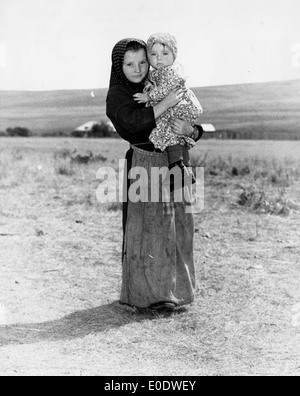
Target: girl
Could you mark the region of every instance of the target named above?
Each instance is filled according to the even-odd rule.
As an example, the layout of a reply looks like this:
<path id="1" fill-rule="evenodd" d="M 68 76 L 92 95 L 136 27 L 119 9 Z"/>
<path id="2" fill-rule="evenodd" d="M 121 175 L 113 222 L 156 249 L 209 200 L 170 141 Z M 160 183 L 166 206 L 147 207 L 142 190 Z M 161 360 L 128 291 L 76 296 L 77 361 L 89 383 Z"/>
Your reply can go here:
<path id="1" fill-rule="evenodd" d="M 191 303 L 194 299 L 195 283 L 195 276 L 193 250 L 194 226 L 192 213 L 186 213 L 186 202 L 174 202 L 173 196 L 167 210 L 163 202 L 135 202 L 128 200 L 128 190 L 123 205 L 123 224 L 122 285 L 120 302 L 134 307 L 172 311 L 178 306 Z M 154 147 L 149 141 L 149 136 L 152 130 L 157 127 L 157 120 L 167 110 L 178 103 L 183 95 L 181 88 L 170 92 L 161 102 L 154 106 L 147 107 L 134 101 L 133 95 L 142 92 L 149 68 L 146 53 L 146 45 L 143 41 L 136 39 L 124 39 L 117 43 L 113 49 L 110 85 L 107 97 L 107 114 L 121 137 L 130 143 L 130 148 L 126 154 L 127 166 L 124 171 L 128 189 L 132 181 L 129 177 L 130 168 L 143 167 L 151 179 L 151 168 L 156 167 L 165 167 L 168 163 L 167 155 Z M 197 140 L 203 135 L 202 127 L 197 127 L 197 133 L 186 121 L 176 120 L 174 130 L 181 136 L 185 135 L 192 136 Z"/>

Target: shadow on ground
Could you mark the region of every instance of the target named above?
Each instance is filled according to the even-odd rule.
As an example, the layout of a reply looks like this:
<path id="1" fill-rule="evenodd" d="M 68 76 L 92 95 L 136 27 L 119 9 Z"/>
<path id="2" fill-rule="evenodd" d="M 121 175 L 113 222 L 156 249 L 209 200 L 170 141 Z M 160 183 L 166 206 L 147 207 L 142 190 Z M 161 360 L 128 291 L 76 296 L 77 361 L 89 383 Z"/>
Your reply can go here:
<path id="1" fill-rule="evenodd" d="M 138 322 L 147 319 L 151 320 L 158 317 L 149 311 L 142 312 L 138 312 L 128 307 L 123 306 L 116 302 L 85 310 L 75 312 L 60 319 L 39 323 L 12 324 L 8 326 L 0 327 L 0 347 L 17 344 L 28 344 L 46 341 L 50 341 L 69 340 L 78 338 L 82 338 L 88 335 L 123 326 L 133 322 Z"/>

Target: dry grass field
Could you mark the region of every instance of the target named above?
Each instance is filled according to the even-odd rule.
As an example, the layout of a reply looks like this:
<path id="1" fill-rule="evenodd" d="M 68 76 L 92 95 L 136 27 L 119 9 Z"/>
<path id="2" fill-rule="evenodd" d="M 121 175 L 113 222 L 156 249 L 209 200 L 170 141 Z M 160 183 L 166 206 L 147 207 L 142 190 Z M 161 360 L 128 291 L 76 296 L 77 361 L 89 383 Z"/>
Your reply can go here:
<path id="1" fill-rule="evenodd" d="M 7 324 L 0 326 L 0 375 L 16 376 L 33 375 L 197 375 L 289 375 L 298 376 L 300 372 L 300 226 L 300 163 L 298 142 L 201 140 L 192 153 L 194 165 L 205 166 L 205 209 L 195 216 L 195 256 L 197 276 L 197 290 L 195 302 L 184 312 L 168 316 L 138 313 L 118 304 L 121 278 L 121 213 L 119 204 L 101 204 L 96 200 L 97 170 L 102 166 L 111 166 L 118 170 L 118 159 L 123 157 L 127 146 L 125 142 L 115 139 L 1 138 L 0 144 L 0 301 L 7 309 Z M 70 160 L 74 149 L 92 151 L 93 157 L 86 165 Z"/>

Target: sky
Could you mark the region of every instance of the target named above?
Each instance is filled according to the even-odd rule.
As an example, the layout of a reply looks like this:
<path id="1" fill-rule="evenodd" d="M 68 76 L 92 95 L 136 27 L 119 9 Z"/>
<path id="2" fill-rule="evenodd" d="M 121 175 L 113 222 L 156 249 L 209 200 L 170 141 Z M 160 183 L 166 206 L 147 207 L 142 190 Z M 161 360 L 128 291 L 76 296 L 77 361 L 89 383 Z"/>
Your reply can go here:
<path id="1" fill-rule="evenodd" d="M 159 32 L 169 32 L 176 37 L 178 44 L 178 61 L 183 65 L 189 86 L 196 87 L 296 79 L 300 78 L 300 0 L 87 0 L 0 0 L 0 90 L 45 90 L 68 89 L 91 89 L 104 88 L 108 86 L 111 65 L 111 51 L 116 42 L 127 37 L 136 37 L 146 40 L 151 34 Z"/>

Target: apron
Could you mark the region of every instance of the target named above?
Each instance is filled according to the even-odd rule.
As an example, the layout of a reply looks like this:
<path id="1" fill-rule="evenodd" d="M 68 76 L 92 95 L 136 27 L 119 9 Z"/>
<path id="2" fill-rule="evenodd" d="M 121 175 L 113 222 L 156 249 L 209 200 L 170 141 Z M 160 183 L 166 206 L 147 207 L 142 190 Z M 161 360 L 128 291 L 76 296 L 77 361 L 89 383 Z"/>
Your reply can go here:
<path id="1" fill-rule="evenodd" d="M 159 302 L 172 302 L 178 305 L 190 304 L 194 300 L 195 286 L 195 275 L 193 245 L 194 241 L 194 228 L 193 213 L 186 213 L 186 206 L 190 204 L 184 200 L 175 203 L 174 193 L 168 193 L 163 185 L 162 181 L 153 183 L 153 168 L 168 167 L 168 158 L 166 153 L 147 151 L 131 146 L 131 156 L 127 152 L 128 169 L 125 168 L 125 175 L 124 180 L 128 181 L 127 193 L 128 202 L 124 204 L 123 219 L 124 241 L 123 240 L 122 284 L 120 302 L 143 308 Z M 136 188 L 137 184 L 136 180 L 128 180 L 128 171 L 133 172 L 137 170 L 142 170 L 142 176 L 140 182 L 140 188 Z M 158 201 L 151 202 L 152 196 L 159 197 Z M 136 193 L 139 193 L 142 198 L 136 202 Z"/>

